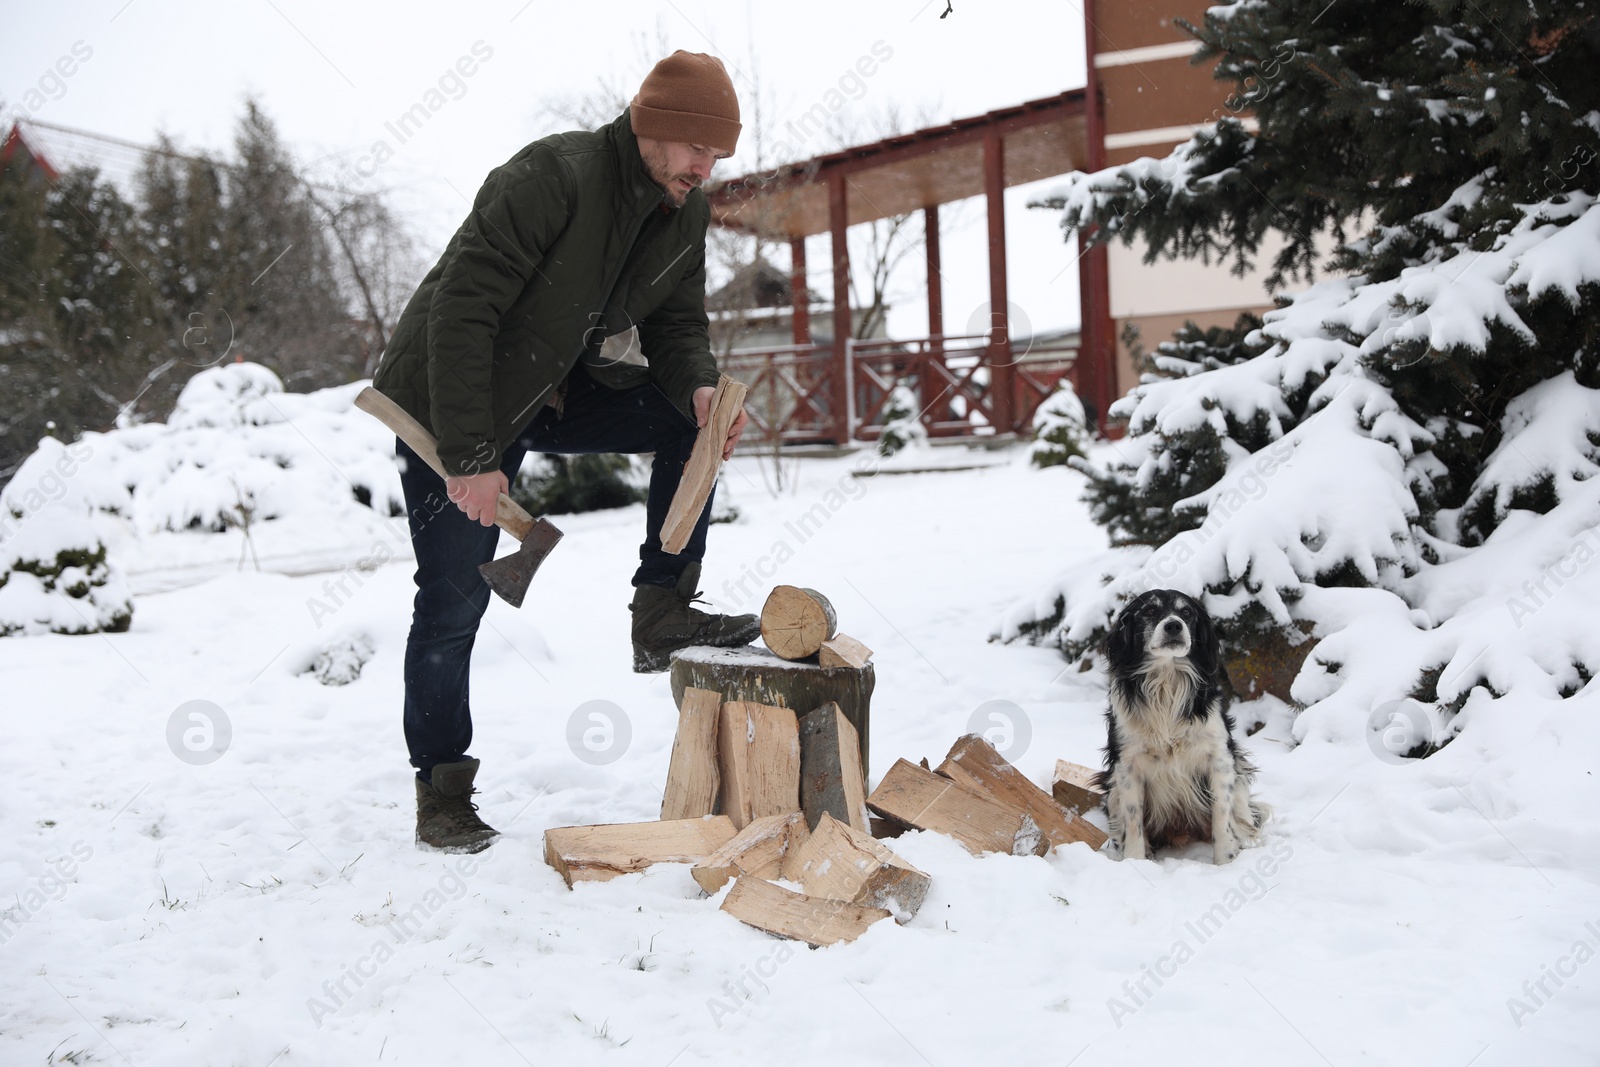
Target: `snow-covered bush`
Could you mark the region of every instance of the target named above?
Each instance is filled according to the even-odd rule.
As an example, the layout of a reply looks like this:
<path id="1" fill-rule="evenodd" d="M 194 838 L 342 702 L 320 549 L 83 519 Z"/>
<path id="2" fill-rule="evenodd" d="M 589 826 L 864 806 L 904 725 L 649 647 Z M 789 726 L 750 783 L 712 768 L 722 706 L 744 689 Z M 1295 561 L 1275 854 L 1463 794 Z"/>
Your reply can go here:
<path id="1" fill-rule="evenodd" d="M 372 659 L 375 649 L 371 636 L 363 631 L 335 639 L 317 650 L 314 659 L 300 673 L 313 675 L 317 681 L 326 686 L 342 686 L 357 681 L 365 664 Z"/>
<path id="2" fill-rule="evenodd" d="M 890 456 L 908 447 L 916 447 L 927 444 L 927 432 L 919 417 L 921 408 L 915 395 L 909 387 L 903 384 L 895 384 L 882 412 L 883 426 L 877 444 L 878 455 Z"/>
<path id="3" fill-rule="evenodd" d="M 1036 410 L 1033 419 L 1033 444 L 1030 451 L 1031 462 L 1038 467 L 1064 465 L 1072 459 L 1084 456 L 1091 437 L 1084 408 L 1069 379 L 1063 377 L 1054 392 L 1044 400 Z"/>
<path id="4" fill-rule="evenodd" d="M 532 515 L 567 514 L 623 507 L 646 500 L 649 471 L 641 461 L 630 455 L 601 454 L 565 455 L 529 453 L 525 458 L 508 495 Z"/>
<path id="5" fill-rule="evenodd" d="M 85 527 L 122 571 L 135 574 L 237 566 L 294 558 L 301 567 L 322 559 L 335 566 L 348 563 L 354 547 L 364 557 L 405 555 L 409 546 L 392 432 L 352 403 L 365 382 L 304 394 L 285 393 L 276 377 L 257 364 L 237 363 L 208 368 L 188 381 L 168 423 L 146 422 L 102 433 L 87 433 L 65 449 L 68 457 L 85 456 L 66 483 L 81 499 Z M 56 483 L 46 480 L 62 446 L 48 440 L 4 491 L 15 506 L 31 516 Z"/>
<path id="6" fill-rule="evenodd" d="M 392 459 L 392 445 L 380 452 L 393 436 L 367 414 L 350 411 L 354 396 L 365 382 L 309 394 L 287 394 L 273 372 L 253 363 L 219 365 L 196 374 L 186 385 L 167 424 L 145 424 L 105 436 L 121 455 L 118 465 L 133 488 L 133 524 L 143 530 L 223 532 L 241 523 L 241 512 L 250 512 L 251 522 L 262 523 L 313 507 L 350 499 L 388 516 L 404 514 L 404 505 Z"/>
<path id="7" fill-rule="evenodd" d="M 1312 263 L 1319 233 L 1334 236 L 1337 277 L 1283 297 L 1261 324 L 1194 360 L 1193 335 L 1163 349 L 1152 375 L 1113 407 L 1129 437 L 1077 464 L 1091 477 L 1090 501 L 1119 548 L 1076 566 L 1005 620 L 1000 636 L 1057 644 L 1073 659 L 1090 655 L 1119 605 L 1145 588 L 1168 585 L 1202 597 L 1228 642 L 1230 679 L 1246 696 L 1265 691 L 1314 707 L 1296 723 L 1299 736 L 1354 736 L 1373 707 L 1404 696 L 1436 705 L 1450 738 L 1510 691 L 1557 696 L 1578 692 L 1600 668 L 1600 633 L 1577 616 L 1599 591 L 1600 358 L 1594 328 L 1600 311 L 1600 84 L 1587 77 L 1600 46 L 1575 9 L 1551 2 L 1409 5 L 1244 2 L 1213 7 L 1195 33 L 1258 118 L 1257 131 L 1224 117 L 1160 163 L 1147 160 L 1072 179 L 1052 202 L 1065 209 L 1065 225 L 1147 242 L 1148 254 L 1253 256 L 1269 232 L 1286 243 L 1275 264 L 1280 274 Z"/>
<path id="8" fill-rule="evenodd" d="M 81 441 L 68 446 L 46 437 L 0 494 L 0 637 L 16 634 L 120 632 L 129 628 L 134 607 L 122 572 L 107 560 L 107 553 L 96 527 L 95 514 L 126 507 L 127 492 L 113 480 L 107 480 L 105 464 L 95 464 L 93 448 Z"/>

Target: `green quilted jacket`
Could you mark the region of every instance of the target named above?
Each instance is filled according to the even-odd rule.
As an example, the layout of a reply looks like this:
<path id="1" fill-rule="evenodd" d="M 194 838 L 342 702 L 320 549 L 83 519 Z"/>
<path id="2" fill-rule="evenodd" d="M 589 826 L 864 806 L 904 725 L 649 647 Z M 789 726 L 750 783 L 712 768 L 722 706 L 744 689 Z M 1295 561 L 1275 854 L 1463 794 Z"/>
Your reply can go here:
<path id="1" fill-rule="evenodd" d="M 373 384 L 430 429 L 437 440 L 439 457 L 449 474 L 468 475 L 498 469 L 503 451 L 547 402 L 580 358 L 601 383 L 620 389 L 652 380 L 691 421 L 693 391 L 718 382 L 704 305 L 707 204 L 699 189 L 677 210 L 648 176 L 626 111 L 596 132 L 570 132 L 539 139 L 489 174 L 466 218 L 401 314 Z M 635 326 L 648 369 L 625 363 L 605 364 L 598 355 L 604 338 Z"/>

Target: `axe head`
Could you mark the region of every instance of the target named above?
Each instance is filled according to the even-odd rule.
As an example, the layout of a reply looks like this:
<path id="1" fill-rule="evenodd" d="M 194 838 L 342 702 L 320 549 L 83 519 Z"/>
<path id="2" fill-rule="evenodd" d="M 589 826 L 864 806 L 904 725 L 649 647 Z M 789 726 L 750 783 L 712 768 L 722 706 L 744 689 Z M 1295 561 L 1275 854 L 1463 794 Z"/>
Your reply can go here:
<path id="1" fill-rule="evenodd" d="M 492 591 L 514 607 L 520 607 L 531 580 L 546 557 L 563 535 L 561 531 L 545 519 L 539 518 L 534 522 L 515 553 L 480 565 L 479 572 Z"/>

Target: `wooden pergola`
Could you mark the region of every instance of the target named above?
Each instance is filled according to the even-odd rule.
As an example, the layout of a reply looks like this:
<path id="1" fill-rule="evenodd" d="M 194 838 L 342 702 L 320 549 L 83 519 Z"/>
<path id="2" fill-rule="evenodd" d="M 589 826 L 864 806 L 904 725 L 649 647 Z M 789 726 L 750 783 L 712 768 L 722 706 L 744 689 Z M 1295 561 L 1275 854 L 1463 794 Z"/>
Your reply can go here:
<path id="1" fill-rule="evenodd" d="M 807 235 L 831 234 L 833 289 L 833 336 L 829 407 L 837 424 L 849 406 L 850 372 L 847 367 L 847 340 L 852 333 L 847 227 L 922 210 L 925 220 L 929 337 L 924 347 L 936 357 L 943 346 L 939 205 L 983 194 L 987 202 L 989 288 L 993 322 L 982 344 L 986 383 L 983 390 L 984 416 L 997 434 L 1023 430 L 1038 401 L 1020 394 L 1008 323 L 1004 188 L 1089 168 L 1085 91 L 1079 89 L 865 144 L 726 181 L 707 190 L 714 224 L 789 243 L 792 261 L 793 336 L 796 347 L 812 344 L 805 285 Z M 1103 418 L 1114 380 L 1113 353 L 1103 343 L 1080 348 L 1072 374 L 1081 396 Z M 833 437 L 841 444 L 849 435 L 849 427 L 838 423 Z M 1091 268 L 1097 256 L 1083 261 Z"/>

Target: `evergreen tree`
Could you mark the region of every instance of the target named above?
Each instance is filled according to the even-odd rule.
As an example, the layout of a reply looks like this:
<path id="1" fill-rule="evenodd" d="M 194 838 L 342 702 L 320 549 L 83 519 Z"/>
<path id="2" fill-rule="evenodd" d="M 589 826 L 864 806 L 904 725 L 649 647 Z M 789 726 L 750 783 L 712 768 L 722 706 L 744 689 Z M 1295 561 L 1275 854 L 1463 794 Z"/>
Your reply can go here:
<path id="1" fill-rule="evenodd" d="M 70 442 L 81 431 L 109 426 L 122 402 L 128 352 L 141 348 L 149 302 L 137 267 L 128 255 L 137 245 L 133 208 L 91 168 L 68 171 L 52 186 L 30 173 L 9 167 L 0 169 L 0 315 L 0 369 L 7 399 L 0 423 L 0 483 L 46 435 Z"/>
<path id="2" fill-rule="evenodd" d="M 378 196 L 321 207 L 266 115 L 251 101 L 237 128 L 235 162 L 180 154 L 166 137 L 144 159 L 131 203 L 92 170 L 72 170 L 53 181 L 40 169 L 0 165 L 0 487 L 46 434 L 68 442 L 80 432 L 166 415 L 194 372 L 221 362 L 247 358 L 271 367 L 293 388 L 308 390 L 352 381 L 369 372 L 366 357 L 415 280 L 404 228 Z"/>
<path id="3" fill-rule="evenodd" d="M 1230 455 L 1249 454 L 1265 446 L 1273 438 L 1263 412 L 1257 410 L 1247 421 L 1233 408 L 1218 408 L 1218 417 L 1192 426 L 1165 428 L 1155 419 L 1129 426 L 1129 432 L 1140 441 L 1138 449 L 1112 451 L 1104 466 L 1080 459 L 1067 460 L 1091 479 L 1085 496 L 1095 521 L 1109 529 L 1114 544 L 1160 544 L 1185 531 L 1199 527 L 1205 518 L 1205 508 L 1191 500 L 1196 493 L 1216 483 L 1225 471 Z M 1216 327 L 1202 329 L 1192 322 L 1185 323 L 1172 340 L 1159 343 L 1156 354 L 1146 360 L 1152 369 L 1146 381 L 1187 378 L 1205 371 L 1243 362 L 1266 347 L 1263 339 L 1247 340 L 1263 325 L 1258 317 L 1245 312 L 1232 328 Z M 1303 415 L 1306 396 L 1291 406 L 1297 416 Z"/>
<path id="4" fill-rule="evenodd" d="M 0 412 L 0 486 L 14 472 L 43 435 L 49 416 L 39 400 L 45 382 L 62 369 L 48 347 L 52 331 L 47 328 L 51 298 L 46 275 L 59 247 L 55 234 L 44 224 L 46 184 L 40 180 L 29 180 L 16 168 L 0 168 L 0 338 L 0 394 L 8 398 Z"/>
<path id="5" fill-rule="evenodd" d="M 230 327 L 235 354 L 272 368 L 290 388 L 310 389 L 352 381 L 364 371 L 359 338 L 333 268 L 328 239 L 276 128 L 254 100 L 248 102 L 234 139 L 237 163 L 225 172 L 226 204 L 223 229 L 225 258 L 215 300 Z"/>
<path id="6" fill-rule="evenodd" d="M 623 507 L 646 500 L 647 492 L 638 482 L 632 456 L 616 454 L 587 454 L 577 455 L 541 454 L 518 474 L 509 496 L 531 514 L 566 514 Z"/>
<path id="7" fill-rule="evenodd" d="M 1143 240 L 1148 256 L 1200 256 L 1250 268 L 1268 237 L 1281 241 L 1271 285 L 1327 267 L 1335 277 L 1280 300 L 1262 327 L 1205 337 L 1192 330 L 1162 348 L 1153 374 L 1112 410 L 1129 421 L 1124 460 L 1091 469 L 1090 503 L 1127 552 L 1120 574 L 1088 577 L 1056 600 L 1061 622 L 1049 632 L 1073 655 L 1092 649 L 1120 598 L 1154 584 L 1182 584 L 1204 594 L 1235 654 L 1333 632 L 1347 623 L 1324 590 L 1381 589 L 1414 606 L 1426 603 L 1418 575 L 1490 539 L 1512 514 L 1539 515 L 1582 500 L 1600 464 L 1600 355 L 1600 84 L 1590 74 L 1600 56 L 1600 21 L 1595 0 L 1242 0 L 1208 9 L 1202 25 L 1184 24 L 1233 90 L 1228 110 L 1253 112 L 1257 129 L 1225 116 L 1160 161 L 1147 159 L 1072 179 L 1059 205 L 1069 232 L 1085 228 L 1094 242 Z M 1419 662 L 1421 690 L 1455 673 Z M 1448 683 L 1465 692 L 1482 664 Z M 1333 237 L 1332 261 L 1318 262 L 1323 235 Z"/>
<path id="8" fill-rule="evenodd" d="M 132 420 L 169 411 L 193 371 L 222 359 L 224 348 L 212 345 L 217 308 L 215 294 L 222 278 L 223 208 L 220 174 L 217 165 L 202 157 L 180 159 L 169 139 L 163 137 L 145 159 L 139 176 L 138 241 L 140 271 L 147 283 L 151 316 L 147 325 L 149 340 L 137 390 L 138 399 L 125 416 Z M 216 339 L 226 345 L 227 330 Z"/>
<path id="9" fill-rule="evenodd" d="M 1092 438 L 1086 411 L 1069 378 L 1063 377 L 1051 394 L 1044 399 L 1036 410 L 1033 419 L 1034 442 L 1030 454 L 1031 463 L 1040 467 L 1066 465 L 1084 456 Z"/>
<path id="10" fill-rule="evenodd" d="M 877 453 L 882 456 L 891 456 L 908 447 L 922 447 L 927 445 L 927 430 L 920 420 L 921 406 L 910 386 L 898 381 L 892 388 L 881 415 L 882 428 L 877 444 Z"/>

